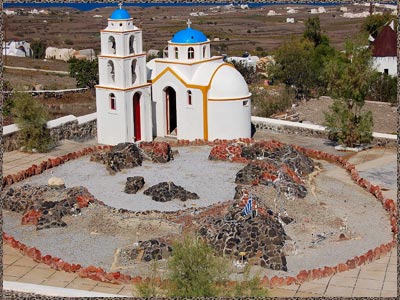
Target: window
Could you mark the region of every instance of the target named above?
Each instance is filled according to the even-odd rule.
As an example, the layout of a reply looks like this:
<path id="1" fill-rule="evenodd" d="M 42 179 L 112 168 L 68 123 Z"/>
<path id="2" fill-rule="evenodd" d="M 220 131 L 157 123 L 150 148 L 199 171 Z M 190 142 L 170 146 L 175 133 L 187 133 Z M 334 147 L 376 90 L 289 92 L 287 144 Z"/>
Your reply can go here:
<path id="1" fill-rule="evenodd" d="M 114 94 L 112 92 L 109 96 L 110 108 L 112 110 L 116 110 L 116 99 Z"/>
<path id="2" fill-rule="evenodd" d="M 113 62 L 110 60 L 109 60 L 107 65 L 109 81 L 113 83 L 115 82 L 115 71 Z"/>
<path id="3" fill-rule="evenodd" d="M 115 54 L 116 52 L 116 45 L 115 38 L 112 36 L 110 36 L 108 40 L 108 52 L 111 54 Z"/>
<path id="4" fill-rule="evenodd" d="M 193 47 L 189 47 L 188 50 L 188 59 L 194 59 L 194 48 Z"/>
<path id="5" fill-rule="evenodd" d="M 129 53 L 132 54 L 135 52 L 134 49 L 134 37 L 132 34 L 129 39 Z"/>
<path id="6" fill-rule="evenodd" d="M 384 74 L 387 74 L 388 76 L 389 71 L 388 73 L 388 69 L 384 69 Z"/>
<path id="7" fill-rule="evenodd" d="M 188 105 L 192 105 L 192 93 L 189 89 L 187 92 Z"/>
<path id="8" fill-rule="evenodd" d="M 175 47 L 174 51 L 175 49 L 175 59 L 179 59 L 179 52 L 177 47 Z"/>
<path id="9" fill-rule="evenodd" d="M 203 58 L 206 58 L 206 46 L 203 46 Z"/>
<path id="10" fill-rule="evenodd" d="M 136 72 L 136 67 L 137 61 L 135 58 L 133 61 L 132 59 L 131 68 L 131 79 L 132 79 L 131 83 L 134 84 L 136 80 L 137 77 Z"/>
<path id="11" fill-rule="evenodd" d="M 245 100 L 244 102 L 243 100 L 243 106 L 246 107 L 248 106 L 249 100 Z"/>

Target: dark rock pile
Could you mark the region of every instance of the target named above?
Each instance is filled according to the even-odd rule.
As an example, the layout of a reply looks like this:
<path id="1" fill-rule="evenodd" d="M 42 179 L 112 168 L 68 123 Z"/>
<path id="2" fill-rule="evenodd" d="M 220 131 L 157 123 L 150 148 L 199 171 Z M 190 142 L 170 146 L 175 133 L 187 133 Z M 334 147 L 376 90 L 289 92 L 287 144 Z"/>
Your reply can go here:
<path id="1" fill-rule="evenodd" d="M 199 199 L 199 196 L 195 193 L 190 192 L 185 190 L 183 187 L 175 185 L 173 182 L 162 182 L 151 187 L 144 191 L 144 195 L 152 196 L 152 199 L 159 202 L 165 202 L 170 201 L 173 199 L 178 199 L 182 201 L 193 199 Z"/>
<path id="2" fill-rule="evenodd" d="M 142 151 L 143 156 L 148 159 L 154 162 L 159 163 L 165 163 L 169 161 L 174 159 L 173 153 L 169 144 L 165 142 L 141 142 L 139 146 Z"/>
<path id="3" fill-rule="evenodd" d="M 125 249 L 125 255 L 128 254 L 129 260 L 138 261 L 136 260 L 147 262 L 154 260 L 159 260 L 167 258 L 171 255 L 172 249 L 168 244 L 164 241 L 160 239 L 159 240 L 155 239 L 144 241 L 140 241 L 137 246 L 130 249 Z"/>
<path id="4" fill-rule="evenodd" d="M 133 143 L 121 143 L 111 148 L 111 150 L 106 152 L 97 152 L 93 154 L 90 159 L 92 161 L 99 162 L 106 165 L 108 171 L 112 174 L 120 171 L 123 169 L 131 168 L 142 165 L 143 157 L 139 148 Z"/>
<path id="5" fill-rule="evenodd" d="M 145 182 L 143 177 L 141 176 L 135 176 L 133 177 L 128 177 L 127 180 L 125 187 L 124 192 L 128 194 L 135 194 L 144 186 Z"/>
<path id="6" fill-rule="evenodd" d="M 296 197 L 305 198 L 307 191 L 302 179 L 305 176 L 311 173 L 314 169 L 314 162 L 310 158 L 296 150 L 294 147 L 275 141 L 259 141 L 252 143 L 242 143 L 223 144 L 215 146 L 211 151 L 209 157 L 210 160 L 228 160 L 236 162 L 245 162 L 248 164 L 244 168 L 237 173 L 235 182 L 238 184 L 251 185 L 263 184 L 267 185 L 271 184 L 279 193 L 283 193 L 288 197 Z"/>
<path id="7" fill-rule="evenodd" d="M 37 230 L 56 227 L 63 227 L 67 225 L 62 219 L 65 215 L 78 215 L 83 207 L 87 207 L 88 203 L 94 201 L 94 197 L 89 193 L 87 189 L 83 187 L 63 188 L 53 188 L 49 186 L 37 186 L 23 185 L 25 186 L 14 188 L 11 187 L 1 193 L 1 200 L 3 203 L 3 209 L 9 210 L 14 212 L 23 213 L 22 222 L 23 225 L 35 225 Z"/>
<path id="8" fill-rule="evenodd" d="M 241 259 L 240 252 L 245 252 L 245 259 L 256 258 L 260 266 L 276 270 L 280 270 L 287 271 L 286 259 L 282 249 L 286 239 L 288 239 L 282 226 L 274 215 L 266 214 L 258 215 L 253 218 L 249 215 L 244 217 L 240 215 L 243 209 L 236 206 L 230 208 L 226 214 L 222 215 L 209 216 L 204 219 L 203 225 L 199 227 L 198 231 L 199 235 L 205 238 L 219 254 L 227 255 L 239 260 Z"/>

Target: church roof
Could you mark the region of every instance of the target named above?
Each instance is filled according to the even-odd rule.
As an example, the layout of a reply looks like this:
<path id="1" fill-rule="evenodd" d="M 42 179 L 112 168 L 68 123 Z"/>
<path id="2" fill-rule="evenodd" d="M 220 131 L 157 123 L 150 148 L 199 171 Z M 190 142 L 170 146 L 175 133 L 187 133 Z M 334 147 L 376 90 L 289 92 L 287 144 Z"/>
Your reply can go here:
<path id="1" fill-rule="evenodd" d="M 206 42 L 207 41 L 207 37 L 200 31 L 189 27 L 176 33 L 173 37 L 171 41 L 171 42 L 181 44 L 189 44 Z"/>
<path id="2" fill-rule="evenodd" d="M 373 46 L 373 56 L 376 57 L 393 57 L 397 56 L 397 36 L 394 30 L 389 26 L 384 26 L 372 44 Z"/>
<path id="3" fill-rule="evenodd" d="M 112 14 L 110 18 L 112 20 L 126 20 L 131 18 L 130 14 L 124 9 L 120 8 L 117 8 Z"/>

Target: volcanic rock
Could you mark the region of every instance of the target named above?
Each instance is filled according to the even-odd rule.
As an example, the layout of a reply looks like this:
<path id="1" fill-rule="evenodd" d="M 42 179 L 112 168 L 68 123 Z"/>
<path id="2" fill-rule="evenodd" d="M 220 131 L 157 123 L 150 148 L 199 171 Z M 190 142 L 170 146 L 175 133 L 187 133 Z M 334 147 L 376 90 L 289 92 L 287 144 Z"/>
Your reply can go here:
<path id="1" fill-rule="evenodd" d="M 276 217 L 266 214 L 253 217 L 249 215 L 244 217 L 241 214 L 243 209 L 236 206 L 229 207 L 227 213 L 217 216 L 208 216 L 198 230 L 198 234 L 206 239 L 220 255 L 227 255 L 241 260 L 239 253 L 244 251 L 246 259 L 256 257 L 260 266 L 276 270 L 280 270 L 287 271 L 286 260 L 283 250 L 284 243 L 288 238 L 282 226 Z"/>
<path id="2" fill-rule="evenodd" d="M 63 179 L 56 177 L 51 177 L 48 181 L 48 185 L 54 188 L 61 188 L 65 187 L 65 184 Z"/>
<path id="3" fill-rule="evenodd" d="M 132 177 L 128 177 L 126 183 L 124 192 L 128 194 L 135 194 L 144 186 L 145 182 L 143 177 L 141 176 L 136 176 Z"/>
<path id="4" fill-rule="evenodd" d="M 195 193 L 190 192 L 185 190 L 183 187 L 175 185 L 173 182 L 162 182 L 156 185 L 155 185 L 144 191 L 144 194 L 147 195 L 152 196 L 152 199 L 159 202 L 165 202 L 170 201 L 173 199 L 178 199 L 182 201 L 193 199 L 199 199 L 199 196 Z"/>
<path id="5" fill-rule="evenodd" d="M 143 157 L 138 147 L 133 143 L 121 143 L 111 148 L 111 150 L 107 152 L 97 152 L 92 155 L 90 160 L 102 163 L 106 165 L 108 170 L 110 174 L 114 174 L 122 169 L 132 168 L 138 166 L 142 166 Z"/>

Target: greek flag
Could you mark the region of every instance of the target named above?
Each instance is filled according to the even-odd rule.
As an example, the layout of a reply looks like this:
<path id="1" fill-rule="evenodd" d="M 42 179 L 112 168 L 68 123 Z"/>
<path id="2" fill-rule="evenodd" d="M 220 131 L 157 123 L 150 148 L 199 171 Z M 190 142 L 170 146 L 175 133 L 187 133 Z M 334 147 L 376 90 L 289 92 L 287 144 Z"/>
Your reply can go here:
<path id="1" fill-rule="evenodd" d="M 251 212 L 252 212 L 252 197 L 250 196 L 247 203 L 246 204 L 241 214 L 242 216 L 246 216 L 247 215 Z"/>

